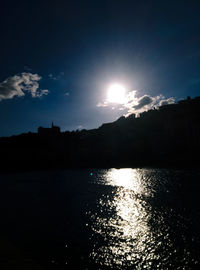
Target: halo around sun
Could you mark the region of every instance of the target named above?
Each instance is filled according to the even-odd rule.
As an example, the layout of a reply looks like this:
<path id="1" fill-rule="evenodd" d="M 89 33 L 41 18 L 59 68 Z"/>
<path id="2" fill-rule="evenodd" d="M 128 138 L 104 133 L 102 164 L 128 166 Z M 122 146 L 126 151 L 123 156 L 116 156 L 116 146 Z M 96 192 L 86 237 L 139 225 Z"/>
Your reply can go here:
<path id="1" fill-rule="evenodd" d="M 107 97 L 107 101 L 111 103 L 122 103 L 120 104 L 124 103 L 125 98 L 125 94 L 126 90 L 124 86 L 120 84 L 115 83 L 115 84 L 110 85 L 109 89 L 108 87 Z"/>

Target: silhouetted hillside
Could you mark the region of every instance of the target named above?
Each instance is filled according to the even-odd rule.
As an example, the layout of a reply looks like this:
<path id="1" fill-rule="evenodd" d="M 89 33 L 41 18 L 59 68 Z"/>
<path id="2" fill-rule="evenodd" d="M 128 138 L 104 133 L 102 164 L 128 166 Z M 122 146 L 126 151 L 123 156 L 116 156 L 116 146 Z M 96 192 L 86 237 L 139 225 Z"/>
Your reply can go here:
<path id="1" fill-rule="evenodd" d="M 180 101 L 176 104 L 165 105 L 156 109 L 144 112 L 137 118 L 133 114 L 126 118 L 122 116 L 115 122 L 103 124 L 99 129 L 88 130 L 60 132 L 60 129 L 52 124 L 52 128 L 39 128 L 37 133 L 29 133 L 7 138 L 0 138 L 1 160 L 1 170 L 18 170 L 49 168 L 88 167 L 124 167 L 147 166 L 175 166 L 182 167 L 199 166 L 200 140 L 200 97 L 192 99 L 188 98 L 189 99 Z"/>

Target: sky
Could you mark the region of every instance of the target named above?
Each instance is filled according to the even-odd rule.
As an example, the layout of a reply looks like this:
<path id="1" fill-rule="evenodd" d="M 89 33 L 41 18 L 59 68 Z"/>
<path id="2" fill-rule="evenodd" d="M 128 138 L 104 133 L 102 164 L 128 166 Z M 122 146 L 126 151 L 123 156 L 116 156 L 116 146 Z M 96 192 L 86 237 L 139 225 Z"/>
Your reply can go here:
<path id="1" fill-rule="evenodd" d="M 66 1 L 62 0 L 18 1 L 1 0 L 0 6 L 1 10 L 0 23 L 1 34 L 0 51 L 0 136 L 9 136 L 30 131 L 35 132 L 39 126 L 49 127 L 52 121 L 63 130 L 89 129 L 96 128 L 103 123 L 114 121 L 122 115 L 137 114 L 145 110 L 165 104 L 176 102 L 189 96 L 195 97 L 200 95 L 200 1 L 184 0 L 179 1 L 121 0 Z M 126 92 L 115 102 L 108 98 L 108 89 L 114 85 L 122 88 Z"/>

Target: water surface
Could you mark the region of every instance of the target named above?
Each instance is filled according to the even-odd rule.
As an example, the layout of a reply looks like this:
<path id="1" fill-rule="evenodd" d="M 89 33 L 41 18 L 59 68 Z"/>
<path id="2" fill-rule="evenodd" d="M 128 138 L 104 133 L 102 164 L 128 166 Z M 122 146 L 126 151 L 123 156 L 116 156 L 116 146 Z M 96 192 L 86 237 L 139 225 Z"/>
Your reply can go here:
<path id="1" fill-rule="evenodd" d="M 1 249 L 4 257 L 0 263 L 5 266 L 8 262 L 13 265 L 30 263 L 29 269 L 162 269 L 200 269 L 200 239 L 199 235 L 200 213 L 200 199 L 199 195 L 200 187 L 200 171 L 185 171 L 161 169 L 124 169 L 90 170 L 84 170 L 70 170 L 49 172 L 35 172 L 0 175 L 1 239 Z"/>

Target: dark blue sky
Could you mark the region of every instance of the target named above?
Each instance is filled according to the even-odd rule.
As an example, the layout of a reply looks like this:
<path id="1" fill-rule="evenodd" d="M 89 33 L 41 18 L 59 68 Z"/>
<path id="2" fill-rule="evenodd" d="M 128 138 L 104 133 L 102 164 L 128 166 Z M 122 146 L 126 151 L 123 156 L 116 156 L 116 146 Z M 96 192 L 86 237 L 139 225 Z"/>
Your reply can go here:
<path id="1" fill-rule="evenodd" d="M 116 82 L 126 86 L 127 93 L 137 89 L 137 102 L 149 100 L 155 105 L 154 100 L 159 96 L 158 100 L 177 100 L 189 96 L 194 97 L 199 95 L 200 73 L 200 1 L 141 1 L 108 1 L 100 0 L 66 1 L 62 0 L 52 1 L 8 1 L 2 0 L 0 4 L 1 13 L 0 20 L 1 33 L 0 56 L 0 137 L 29 131 L 36 131 L 38 126 L 49 126 L 52 120 L 64 130 L 69 130 L 81 128 L 96 128 L 104 122 L 112 121 L 122 115 L 127 113 L 127 107 L 111 104 L 96 106 L 105 102 L 108 84 Z"/>

